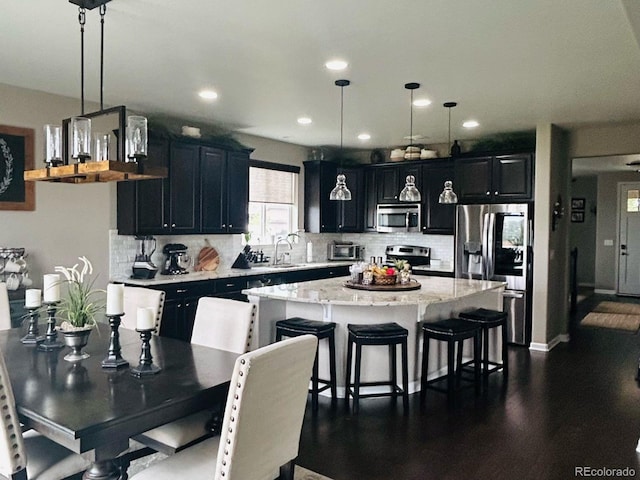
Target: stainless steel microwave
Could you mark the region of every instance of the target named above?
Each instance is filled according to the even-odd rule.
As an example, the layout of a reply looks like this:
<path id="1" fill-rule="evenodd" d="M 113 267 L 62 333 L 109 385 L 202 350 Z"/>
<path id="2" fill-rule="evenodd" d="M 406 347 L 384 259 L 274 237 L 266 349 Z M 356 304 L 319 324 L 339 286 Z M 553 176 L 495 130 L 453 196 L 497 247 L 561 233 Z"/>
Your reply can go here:
<path id="1" fill-rule="evenodd" d="M 421 232 L 421 208 L 420 204 L 415 204 L 377 204 L 377 222 L 376 230 L 379 232 L 389 233 L 398 232 Z"/>
<path id="2" fill-rule="evenodd" d="M 351 244 L 341 244 L 331 243 L 327 245 L 327 256 L 328 260 L 363 260 L 364 256 L 364 246 Z"/>

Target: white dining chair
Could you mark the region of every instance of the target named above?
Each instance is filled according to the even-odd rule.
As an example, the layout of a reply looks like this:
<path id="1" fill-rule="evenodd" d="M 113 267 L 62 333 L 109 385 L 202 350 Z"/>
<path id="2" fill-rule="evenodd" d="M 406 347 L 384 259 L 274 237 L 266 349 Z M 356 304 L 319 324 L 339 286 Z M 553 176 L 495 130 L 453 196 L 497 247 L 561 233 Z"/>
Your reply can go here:
<path id="1" fill-rule="evenodd" d="M 135 331 L 137 320 L 137 309 L 144 307 L 154 309 L 155 327 L 155 333 L 159 333 L 161 325 L 165 296 L 165 291 L 157 290 L 141 287 L 124 286 L 124 314 L 121 318 L 121 327 Z"/>
<path id="2" fill-rule="evenodd" d="M 235 300 L 211 297 L 204 297 L 199 299 L 196 311 L 191 343 L 241 354 L 250 350 L 256 314 L 256 305 Z M 212 435 L 212 419 L 216 415 L 215 406 L 210 409 L 200 411 L 183 418 L 156 428 L 134 437 L 134 440 L 165 454 L 172 454 L 207 438 Z"/>
<path id="3" fill-rule="evenodd" d="M 211 438 L 156 463 L 134 476 L 130 480 L 157 480 L 187 478 L 191 480 L 206 479 L 226 480 L 252 480 L 293 479 L 307 397 L 309 381 L 317 347 L 317 337 L 310 335 L 304 335 L 266 346 L 240 356 L 236 362 L 227 399 L 221 436 Z"/>
<path id="4" fill-rule="evenodd" d="M 11 319 L 9 299 L 6 283 L 0 281 L 0 330 L 4 330 L 12 328 Z"/>
<path id="5" fill-rule="evenodd" d="M 23 435 L 17 413 L 14 396 L 3 355 L 0 351 L 0 407 L 2 413 L 0 420 L 0 474 L 6 478 L 26 480 L 56 480 L 75 475 L 87 469 L 91 465 L 89 461 L 32 430 Z"/>

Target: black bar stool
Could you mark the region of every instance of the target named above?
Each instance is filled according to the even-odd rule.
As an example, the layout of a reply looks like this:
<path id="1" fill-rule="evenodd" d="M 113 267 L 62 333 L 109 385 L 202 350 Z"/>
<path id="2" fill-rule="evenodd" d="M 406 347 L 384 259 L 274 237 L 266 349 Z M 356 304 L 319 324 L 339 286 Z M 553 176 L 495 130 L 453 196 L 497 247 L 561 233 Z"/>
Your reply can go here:
<path id="1" fill-rule="evenodd" d="M 391 396 L 395 399 L 399 393 L 403 395 L 403 410 L 406 415 L 409 407 L 408 388 L 408 359 L 407 346 L 408 330 L 394 322 L 381 324 L 348 324 L 348 346 L 346 368 L 346 386 L 345 399 L 348 405 L 350 395 L 353 396 L 353 413 L 357 415 L 359 408 L 359 402 L 360 398 Z M 389 345 L 389 351 L 390 381 L 360 382 L 362 347 L 366 345 Z M 402 352 L 402 389 L 397 383 L 396 366 L 397 368 L 396 347 L 400 343 Z M 381 393 L 360 394 L 360 386 L 389 386 L 392 391 Z M 354 373 L 356 378 L 351 384 L 351 368 L 353 348 L 354 343 L 356 348 Z"/>
<path id="2" fill-rule="evenodd" d="M 488 384 L 488 375 L 501 369 L 503 374 L 503 379 L 507 380 L 508 374 L 507 323 L 508 313 L 500 311 L 481 308 L 459 313 L 460 318 L 477 323 L 480 327 L 482 331 L 482 363 L 483 383 Z M 501 327 L 502 341 L 502 362 L 489 361 L 489 330 L 497 327 Z"/>
<path id="3" fill-rule="evenodd" d="M 336 381 L 335 338 L 335 333 L 336 323 L 310 320 L 297 317 L 278 321 L 276 323 L 276 341 L 280 341 L 284 337 L 294 337 L 306 334 L 311 334 L 316 336 L 319 340 L 328 339 L 329 355 L 330 379 L 328 380 L 319 378 L 318 358 L 319 347 L 316 351 L 316 355 L 312 375 L 312 387 L 310 390 L 312 397 L 312 407 L 314 414 L 318 410 L 318 394 L 323 391 L 329 388 L 331 389 L 332 404 L 334 406 L 337 398 Z M 322 384 L 321 388 L 318 384 Z"/>
<path id="4" fill-rule="evenodd" d="M 456 318 L 439 321 L 423 323 L 423 347 L 420 404 L 424 406 L 427 388 L 447 394 L 448 405 L 454 404 L 456 390 L 460 388 L 460 380 L 469 380 L 461 376 L 461 365 L 459 361 L 456 370 L 455 353 L 456 342 L 458 346 L 458 359 L 460 359 L 464 340 L 474 339 L 474 356 L 475 362 L 473 384 L 478 395 L 480 391 L 480 327 L 476 323 Z M 447 342 L 447 374 L 428 380 L 428 367 L 429 343 L 431 339 Z M 448 388 L 444 389 L 436 384 L 445 380 Z"/>

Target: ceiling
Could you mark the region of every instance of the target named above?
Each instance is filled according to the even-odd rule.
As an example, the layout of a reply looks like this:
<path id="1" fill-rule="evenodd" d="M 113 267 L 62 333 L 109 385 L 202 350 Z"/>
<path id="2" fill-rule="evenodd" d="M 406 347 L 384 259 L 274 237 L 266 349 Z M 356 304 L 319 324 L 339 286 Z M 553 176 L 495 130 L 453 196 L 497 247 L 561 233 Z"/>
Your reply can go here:
<path id="1" fill-rule="evenodd" d="M 451 139 L 471 140 L 499 132 L 533 130 L 538 122 L 553 123 L 561 126 L 638 120 L 640 116 L 640 2 L 633 0 L 486 0 L 475 2 L 460 0 L 321 0 L 233 1 L 211 0 L 113 0 L 107 4 L 105 48 L 105 106 L 122 104 L 147 113 L 181 117 L 189 124 L 214 123 L 236 131 L 306 146 L 337 145 L 340 141 L 340 90 L 333 81 L 344 77 L 353 83 L 344 89 L 344 146 L 365 148 L 403 146 L 410 131 L 410 95 L 404 83 L 420 82 L 414 97 L 431 99 L 431 106 L 413 109 L 413 133 L 425 144 L 448 142 L 448 119 L 444 101 L 458 101 L 458 106 L 451 111 Z M 79 28 L 77 7 L 64 0 L 3 0 L 0 18 L 0 83 L 80 98 Z M 87 13 L 86 38 L 86 99 L 99 101 L 99 15 L 97 9 Z M 350 64 L 344 72 L 331 72 L 324 67 L 325 62 L 339 57 Z M 201 100 L 196 93 L 204 87 L 216 90 L 220 97 L 211 103 Z M 476 119 L 481 125 L 472 131 L 461 128 L 462 121 Z M 295 119 L 304 115 L 314 122 L 301 127 Z M 364 131 L 372 137 L 364 143 L 356 138 Z"/>

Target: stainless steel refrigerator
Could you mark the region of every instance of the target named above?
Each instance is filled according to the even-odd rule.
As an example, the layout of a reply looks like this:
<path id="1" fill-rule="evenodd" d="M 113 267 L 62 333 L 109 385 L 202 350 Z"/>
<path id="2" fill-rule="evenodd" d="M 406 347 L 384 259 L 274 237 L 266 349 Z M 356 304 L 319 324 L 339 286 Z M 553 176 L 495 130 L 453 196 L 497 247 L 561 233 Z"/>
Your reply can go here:
<path id="1" fill-rule="evenodd" d="M 484 204 L 482 205 L 461 205 L 457 206 L 455 246 L 455 277 L 503 281 L 507 283 L 504 295 L 504 310 L 508 312 L 508 336 L 510 344 L 529 345 L 531 337 L 531 303 L 533 236 L 532 204 Z"/>

